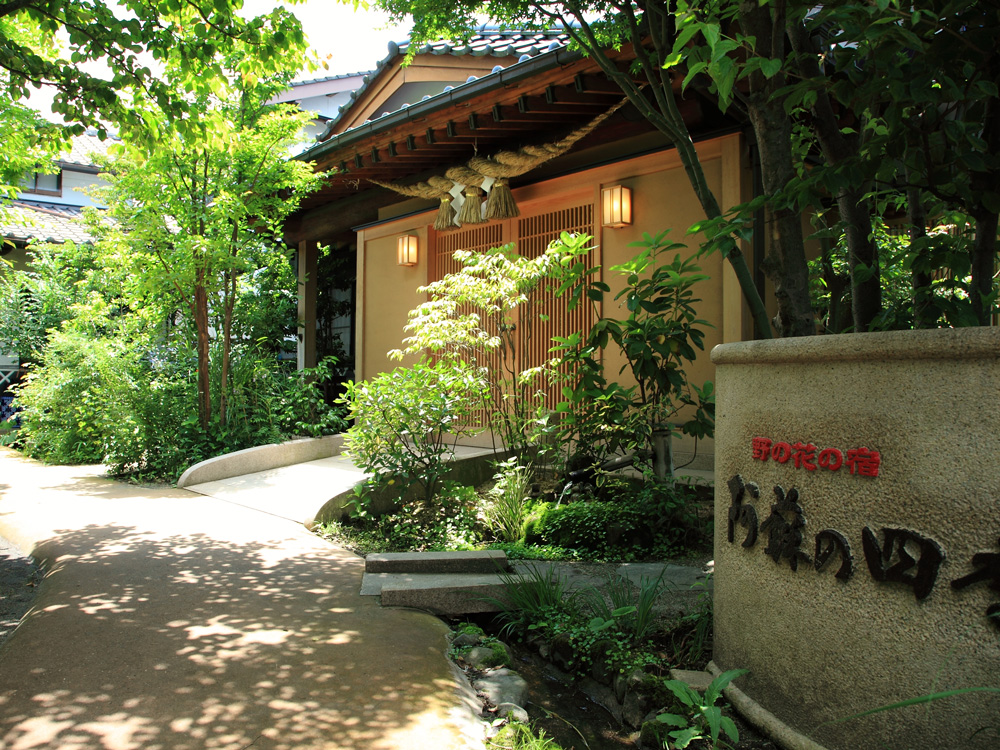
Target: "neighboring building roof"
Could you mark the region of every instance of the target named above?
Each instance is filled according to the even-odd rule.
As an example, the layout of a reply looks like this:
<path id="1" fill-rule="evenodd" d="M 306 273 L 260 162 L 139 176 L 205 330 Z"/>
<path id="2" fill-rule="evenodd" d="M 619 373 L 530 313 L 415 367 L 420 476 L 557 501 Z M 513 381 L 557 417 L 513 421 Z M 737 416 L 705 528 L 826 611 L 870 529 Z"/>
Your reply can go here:
<path id="1" fill-rule="evenodd" d="M 369 75 L 375 70 L 366 70 L 355 73 L 341 74 L 311 79 L 307 79 L 293 82 L 289 85 L 291 89 L 304 86 L 333 81 L 341 80 Z"/>
<path id="2" fill-rule="evenodd" d="M 552 52 L 566 47 L 571 38 L 566 32 L 559 30 L 542 30 L 538 31 L 506 30 L 495 26 L 483 25 L 466 42 L 441 40 L 421 45 L 414 54 L 419 55 L 444 55 L 482 57 L 517 58 L 519 63 L 547 52 Z M 351 101 L 341 106 L 339 114 L 328 123 L 326 131 L 319 136 L 318 141 L 324 141 L 336 133 L 338 123 L 364 94 L 370 85 L 383 71 L 409 52 L 409 41 L 398 44 L 390 42 L 387 56 L 379 62 L 374 70 L 364 75 L 361 86 L 351 93 Z M 444 91 L 450 90 L 452 86 L 442 87 Z M 423 101 L 431 97 L 425 96 Z"/>
<path id="3" fill-rule="evenodd" d="M 109 146 L 121 140 L 115 136 L 109 136 L 104 142 L 99 138 L 95 130 L 89 130 L 82 134 L 73 138 L 70 152 L 61 156 L 56 162 L 61 166 L 80 166 L 90 168 L 86 171 L 91 171 L 98 168 L 94 156 L 103 156 L 107 154 Z"/>
<path id="4" fill-rule="evenodd" d="M 37 201 L 17 200 L 4 207 L 0 215 L 0 235 L 7 239 L 22 243 L 34 241 L 61 243 L 71 241 L 78 243 L 92 242 L 94 238 L 78 220 L 83 214 L 83 207 L 48 203 Z"/>

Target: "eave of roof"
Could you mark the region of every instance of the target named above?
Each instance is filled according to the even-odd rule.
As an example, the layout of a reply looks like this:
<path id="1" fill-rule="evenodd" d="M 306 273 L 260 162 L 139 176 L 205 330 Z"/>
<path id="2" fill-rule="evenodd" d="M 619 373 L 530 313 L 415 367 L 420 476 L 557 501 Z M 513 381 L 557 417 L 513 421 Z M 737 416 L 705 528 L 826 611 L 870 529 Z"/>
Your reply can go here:
<path id="1" fill-rule="evenodd" d="M 543 72 L 578 61 L 583 57 L 581 52 L 562 46 L 556 49 L 522 60 L 507 67 L 446 90 L 441 93 L 364 123 L 343 133 L 335 135 L 300 154 L 295 158 L 304 161 L 314 161 L 333 151 L 348 147 L 369 137 L 389 132 L 403 124 L 422 118 L 441 109 L 464 102 L 488 92 L 517 83 Z"/>
<path id="2" fill-rule="evenodd" d="M 429 54 L 434 55 L 516 57 L 520 60 L 533 57 L 565 47 L 569 39 L 567 33 L 558 29 L 533 31 L 517 30 L 505 30 L 497 26 L 482 25 L 466 44 L 457 45 L 445 40 L 425 43 L 416 50 L 415 55 Z M 409 53 L 409 40 L 401 43 L 389 42 L 387 56 L 378 62 L 375 69 L 364 75 L 361 86 L 351 93 L 351 101 L 342 106 L 340 112 L 329 122 L 327 131 L 320 136 L 320 140 L 326 139 L 355 102 L 361 98 L 375 80 L 396 60 Z"/>

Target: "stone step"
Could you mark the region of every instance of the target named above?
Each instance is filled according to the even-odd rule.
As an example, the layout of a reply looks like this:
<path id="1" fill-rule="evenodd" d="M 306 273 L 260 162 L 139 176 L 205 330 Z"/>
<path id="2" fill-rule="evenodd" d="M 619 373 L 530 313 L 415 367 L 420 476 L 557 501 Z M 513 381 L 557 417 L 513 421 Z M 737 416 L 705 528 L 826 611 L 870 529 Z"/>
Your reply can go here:
<path id="1" fill-rule="evenodd" d="M 455 616 L 473 613 L 500 611 L 501 607 L 494 599 L 503 600 L 505 590 L 501 578 L 495 573 L 488 574 L 388 573 L 374 573 L 366 572 L 363 577 L 361 595 L 379 595 L 383 606 L 396 606 L 420 609 L 442 616 Z"/>
<path id="2" fill-rule="evenodd" d="M 475 551 L 425 552 L 399 553 L 383 553 L 371 554 L 366 557 L 365 570 L 370 573 L 418 573 L 427 574 L 446 573 L 467 574 L 478 573 L 487 574 L 509 570 L 506 552 L 498 550 Z"/>

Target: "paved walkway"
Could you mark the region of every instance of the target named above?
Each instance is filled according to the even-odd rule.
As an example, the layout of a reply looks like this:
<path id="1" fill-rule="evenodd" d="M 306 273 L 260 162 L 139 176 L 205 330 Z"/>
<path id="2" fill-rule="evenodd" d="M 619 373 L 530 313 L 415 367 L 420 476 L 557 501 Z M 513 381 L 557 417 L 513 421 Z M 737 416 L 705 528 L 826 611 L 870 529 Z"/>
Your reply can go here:
<path id="1" fill-rule="evenodd" d="M 0 747 L 10 750 L 38 748 L 124 750 L 368 748 L 448 750 L 474 746 L 477 727 L 444 653 L 446 628 L 439 620 L 417 611 L 381 608 L 371 599 L 358 596 L 364 561 L 275 515 L 183 490 L 137 488 L 100 478 L 99 467 L 44 467 L 0 448 L 0 534 L 45 561 L 48 572 L 31 613 L 0 650 Z"/>

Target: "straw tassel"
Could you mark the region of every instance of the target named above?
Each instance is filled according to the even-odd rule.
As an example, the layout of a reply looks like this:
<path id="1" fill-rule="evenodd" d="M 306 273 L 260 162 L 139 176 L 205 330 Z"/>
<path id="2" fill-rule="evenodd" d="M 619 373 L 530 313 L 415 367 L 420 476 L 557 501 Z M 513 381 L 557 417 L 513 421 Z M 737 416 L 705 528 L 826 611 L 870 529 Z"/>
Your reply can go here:
<path id="1" fill-rule="evenodd" d="M 482 201 L 479 188 L 472 185 L 467 185 L 464 192 L 465 197 L 465 201 L 461 208 L 457 219 L 459 224 L 463 225 L 480 224 L 485 222 L 482 213 Z"/>
<path id="2" fill-rule="evenodd" d="M 440 206 L 434 222 L 434 228 L 439 231 L 442 231 L 459 226 L 455 223 L 455 219 L 451 195 L 440 197 Z"/>
<path id="3" fill-rule="evenodd" d="M 509 180 L 505 178 L 498 178 L 494 183 L 487 197 L 485 215 L 485 220 L 513 218 L 519 216 L 520 212 L 513 197 L 509 184 Z"/>

